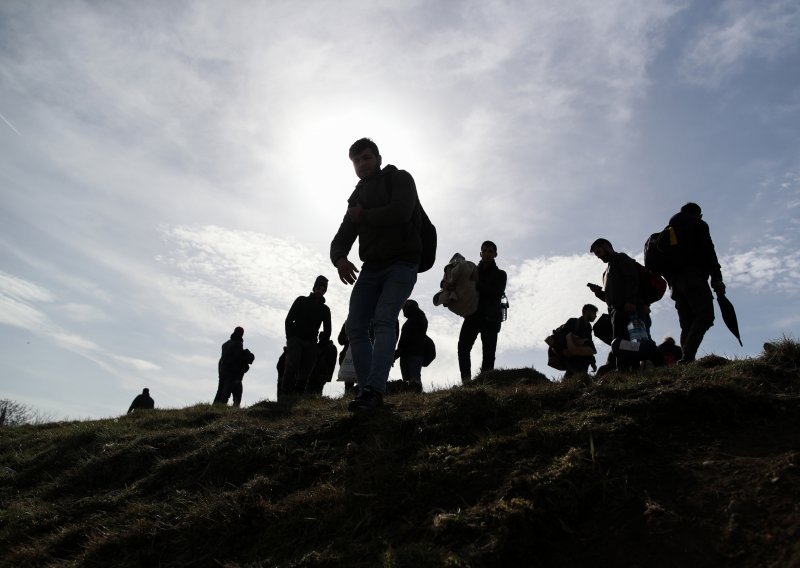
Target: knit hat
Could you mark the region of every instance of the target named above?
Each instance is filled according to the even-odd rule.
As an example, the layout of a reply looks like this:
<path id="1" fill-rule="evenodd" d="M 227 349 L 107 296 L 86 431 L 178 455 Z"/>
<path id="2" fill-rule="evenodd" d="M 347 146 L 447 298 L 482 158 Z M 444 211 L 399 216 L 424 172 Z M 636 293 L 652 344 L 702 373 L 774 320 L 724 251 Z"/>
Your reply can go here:
<path id="1" fill-rule="evenodd" d="M 232 335 L 242 337 L 244 333 L 244 329 L 242 327 L 238 326 L 234 329 L 234 330 Z"/>
<path id="2" fill-rule="evenodd" d="M 328 284 L 328 280 L 325 276 L 321 275 L 319 275 L 315 280 L 313 287 L 313 288 L 317 288 L 319 286 L 323 286 L 327 288 Z"/>

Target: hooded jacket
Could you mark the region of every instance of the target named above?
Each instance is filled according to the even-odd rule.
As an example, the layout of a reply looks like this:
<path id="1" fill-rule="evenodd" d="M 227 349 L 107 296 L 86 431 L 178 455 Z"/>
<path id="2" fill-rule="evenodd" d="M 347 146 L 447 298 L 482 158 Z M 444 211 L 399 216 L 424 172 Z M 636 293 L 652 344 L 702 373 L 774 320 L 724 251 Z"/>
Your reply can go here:
<path id="1" fill-rule="evenodd" d="M 673 273 L 678 274 L 690 269 L 695 269 L 701 271 L 707 279 L 710 275 L 712 282 L 722 281 L 721 269 L 710 234 L 710 230 L 708 224 L 698 217 L 686 212 L 679 212 L 670 219 L 669 223 L 676 231 L 680 248 L 680 260 Z"/>
<path id="2" fill-rule="evenodd" d="M 391 165 L 387 165 L 368 178 L 360 181 L 348 199 L 348 208 L 360 204 L 364 208 L 362 220 L 355 224 L 346 213 L 330 247 L 330 258 L 334 266 L 339 259 L 347 256 L 355 240 L 359 238 L 359 256 L 366 267 L 383 267 L 398 261 L 404 261 L 419 264 L 422 248 L 420 233 L 421 225 L 421 210 L 414 181 L 410 174 Z"/>

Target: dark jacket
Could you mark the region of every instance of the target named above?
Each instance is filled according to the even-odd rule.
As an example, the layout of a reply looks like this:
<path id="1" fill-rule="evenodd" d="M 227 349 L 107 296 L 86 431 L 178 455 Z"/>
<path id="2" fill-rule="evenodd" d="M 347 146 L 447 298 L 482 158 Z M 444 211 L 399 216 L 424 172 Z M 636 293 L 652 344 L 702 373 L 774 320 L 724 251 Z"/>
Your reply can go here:
<path id="1" fill-rule="evenodd" d="M 570 318 L 562 326 L 566 334 L 567 333 L 572 333 L 581 338 L 586 339 L 592 339 L 593 336 L 592 331 L 592 324 L 579 317 L 577 318 Z"/>
<path id="2" fill-rule="evenodd" d="M 356 238 L 359 238 L 359 256 L 365 266 L 380 267 L 399 261 L 405 261 L 418 264 L 421 258 L 422 244 L 420 235 L 421 215 L 414 180 L 409 173 L 389 164 L 365 180 L 359 182 L 348 200 L 348 208 L 360 203 L 364 209 L 362 221 L 355 224 L 346 214 L 330 246 L 330 258 L 334 266 L 339 259 L 347 256 Z"/>
<path id="3" fill-rule="evenodd" d="M 297 298 L 292 305 L 285 319 L 285 331 L 287 340 L 293 336 L 308 341 L 317 342 L 317 336 L 321 323 L 324 331 L 319 335 L 319 341 L 325 341 L 329 339 L 331 334 L 331 317 L 330 310 L 325 304 L 325 298 L 312 293 L 308 296 L 302 296 Z"/>
<path id="4" fill-rule="evenodd" d="M 494 261 L 480 261 L 478 264 L 478 275 L 477 288 L 479 296 L 478 308 L 475 313 L 467 317 L 474 318 L 478 318 L 498 322 L 502 321 L 502 312 L 500 304 L 500 300 L 505 292 L 507 281 L 507 275 L 505 271 L 499 269 Z"/>
<path id="5" fill-rule="evenodd" d="M 401 327 L 400 336 L 396 352 L 396 356 L 400 357 L 405 356 L 424 356 L 425 352 L 425 338 L 428 326 L 428 321 L 423 311 L 419 307 L 407 309 L 408 315 L 406 321 Z"/>
<path id="6" fill-rule="evenodd" d="M 721 269 L 710 234 L 709 226 L 702 219 L 685 212 L 679 212 L 670 219 L 669 223 L 675 230 L 678 239 L 680 254 L 673 271 L 673 275 L 692 269 L 699 270 L 708 278 L 710 275 L 712 282 L 722 281 Z"/>
<path id="7" fill-rule="evenodd" d="M 154 399 L 148 395 L 144 394 L 140 394 L 135 397 L 130 406 L 127 413 L 130 413 L 137 409 L 141 410 L 154 409 Z"/>
<path id="8" fill-rule="evenodd" d="M 237 378 L 241 372 L 242 363 L 244 359 L 243 346 L 243 337 L 232 334 L 229 340 L 222 344 L 221 349 L 221 356 L 218 363 L 218 373 L 220 377 L 227 377 L 233 379 Z"/>
<path id="9" fill-rule="evenodd" d="M 603 275 L 604 288 L 602 292 L 595 294 L 610 306 L 620 310 L 626 304 L 643 305 L 639 290 L 639 273 L 635 261 L 625 254 L 614 252 Z"/>

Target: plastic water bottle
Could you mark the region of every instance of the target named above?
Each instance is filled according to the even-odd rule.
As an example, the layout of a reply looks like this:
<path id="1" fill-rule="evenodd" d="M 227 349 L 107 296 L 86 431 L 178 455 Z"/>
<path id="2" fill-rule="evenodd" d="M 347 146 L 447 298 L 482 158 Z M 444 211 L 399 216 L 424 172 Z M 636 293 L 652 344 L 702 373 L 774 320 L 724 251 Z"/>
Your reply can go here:
<path id="1" fill-rule="evenodd" d="M 631 316 L 630 322 L 627 327 L 630 341 L 638 343 L 649 338 L 647 332 L 644 322 L 635 316 Z"/>
<path id="2" fill-rule="evenodd" d="M 503 322 L 507 320 L 507 315 L 509 304 L 507 297 L 503 294 L 500 301 L 501 315 L 501 321 Z"/>

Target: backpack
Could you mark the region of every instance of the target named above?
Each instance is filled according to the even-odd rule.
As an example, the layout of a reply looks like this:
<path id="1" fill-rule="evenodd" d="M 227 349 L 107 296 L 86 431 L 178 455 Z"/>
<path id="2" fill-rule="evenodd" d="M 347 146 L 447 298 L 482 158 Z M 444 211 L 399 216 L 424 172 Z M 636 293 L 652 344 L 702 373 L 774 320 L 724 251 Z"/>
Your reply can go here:
<path id="1" fill-rule="evenodd" d="M 417 198 L 417 204 L 419 205 L 421 222 L 420 230 L 420 234 L 422 246 L 420 262 L 418 266 L 418 273 L 426 272 L 434 265 L 436 257 L 437 241 L 438 241 L 436 228 L 430 220 L 422 205 L 418 193 Z M 391 179 L 393 175 L 387 176 L 387 186 L 391 194 L 392 188 Z"/>
<path id="2" fill-rule="evenodd" d="M 612 322 L 609 313 L 604 313 L 597 319 L 593 326 L 594 336 L 610 346 L 613 339 L 613 331 Z"/>
<path id="3" fill-rule="evenodd" d="M 430 337 L 426 335 L 424 339 L 424 351 L 422 367 L 428 367 L 432 361 L 436 358 L 436 349 L 434 341 Z"/>
<path id="4" fill-rule="evenodd" d="M 570 318 L 569 320 L 554 330 L 553 330 L 551 335 L 545 338 L 545 343 L 550 347 L 558 352 L 567 347 L 566 335 L 574 330 L 577 330 L 577 318 Z M 572 326 L 568 325 L 572 322 Z M 571 327 L 574 329 L 569 329 Z"/>
<path id="5" fill-rule="evenodd" d="M 646 241 L 644 245 L 644 266 L 659 275 L 668 275 L 673 271 L 680 261 L 681 251 L 679 245 L 678 236 L 674 227 L 668 226 L 661 231 L 652 234 Z"/>
<path id="6" fill-rule="evenodd" d="M 420 234 L 422 243 L 422 247 L 420 263 L 418 267 L 418 274 L 428 270 L 434 265 L 436 257 L 437 241 L 437 234 L 436 227 L 433 225 L 418 199 L 421 217 L 421 223 Z"/>
<path id="7" fill-rule="evenodd" d="M 656 302 L 663 298 L 667 288 L 667 283 L 665 279 L 654 271 L 634 260 L 639 274 L 639 291 L 643 302 L 648 305 Z"/>

